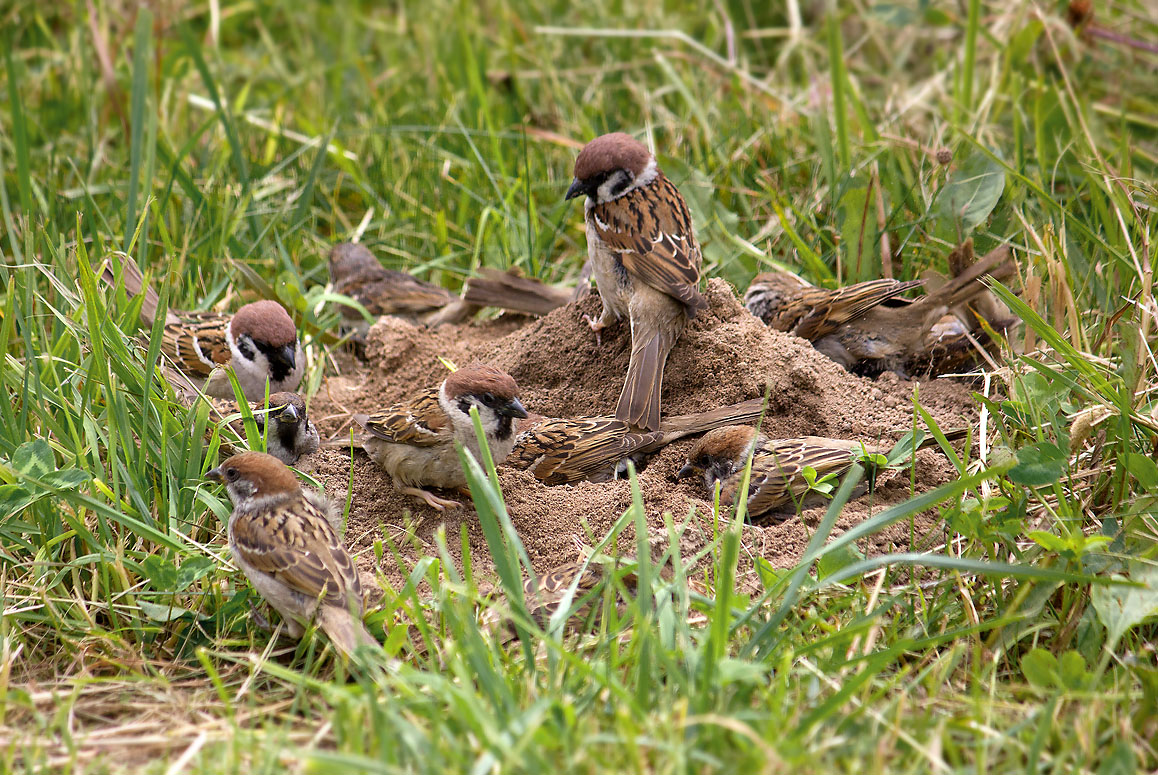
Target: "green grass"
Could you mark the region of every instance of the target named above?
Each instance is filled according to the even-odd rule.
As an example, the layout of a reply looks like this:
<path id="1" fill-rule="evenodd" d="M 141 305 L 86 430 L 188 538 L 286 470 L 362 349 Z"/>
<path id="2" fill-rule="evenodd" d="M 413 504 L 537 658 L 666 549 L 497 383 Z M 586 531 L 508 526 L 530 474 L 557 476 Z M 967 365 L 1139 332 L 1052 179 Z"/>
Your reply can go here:
<path id="1" fill-rule="evenodd" d="M 679 4 L 431 1 L 394 8 L 281 2 L 166 4 L 152 15 L 127 4 L 10 2 L 0 9 L 6 35 L 1 112 L 0 427 L 0 771 L 239 771 L 490 772 L 921 771 L 1132 772 L 1158 768 L 1158 720 L 1154 308 L 1158 57 L 1118 41 L 1076 38 L 1059 3 L 847 4 L 826 15 L 823 4 L 728 2 L 683 9 Z M 848 479 L 796 569 L 763 572 L 764 593 L 750 598 L 731 591 L 740 536 L 726 521 L 706 558 L 670 556 L 672 579 L 644 560 L 629 604 L 617 609 L 622 573 L 597 590 L 598 628 L 579 639 L 510 605 L 525 644 L 500 647 L 477 619 L 479 579 L 443 552 L 418 563 L 404 589 L 388 589 L 370 624 L 388 631 L 383 656 L 345 669 L 315 637 L 286 653 L 248 620 L 250 593 L 219 538 L 228 506 L 199 481 L 221 438 L 200 442 L 209 416 L 179 407 L 156 370 L 157 352 L 134 345 L 135 310 L 110 298 L 84 267 L 115 249 L 141 256 L 173 306 L 204 308 L 271 292 L 293 310 L 309 340 L 312 391 L 336 316 L 323 305 L 327 246 L 356 235 L 389 264 L 455 288 L 479 266 L 515 266 L 554 282 L 575 277 L 586 252 L 579 209 L 563 202 L 577 142 L 618 129 L 642 133 L 689 201 L 704 245 L 706 273 L 743 286 L 763 265 L 790 265 L 822 285 L 920 273 L 970 233 L 980 253 L 1005 240 L 1015 245 L 1023 282 L 1009 302 L 1028 324 L 985 406 L 984 457 L 958 461 L 962 477 L 827 542 Z M 929 553 L 857 560 L 850 542 L 927 508 L 939 508 L 953 541 Z M 477 504 L 504 587 L 511 588 L 523 562 L 496 490 Z M 1158 17 L 1146 0 L 1097 3 L 1094 24 L 1153 45 Z M 637 553 L 618 531 L 642 517 L 634 507 L 597 548 L 607 556 Z M 688 592 L 689 574 L 715 590 L 711 598 Z"/>

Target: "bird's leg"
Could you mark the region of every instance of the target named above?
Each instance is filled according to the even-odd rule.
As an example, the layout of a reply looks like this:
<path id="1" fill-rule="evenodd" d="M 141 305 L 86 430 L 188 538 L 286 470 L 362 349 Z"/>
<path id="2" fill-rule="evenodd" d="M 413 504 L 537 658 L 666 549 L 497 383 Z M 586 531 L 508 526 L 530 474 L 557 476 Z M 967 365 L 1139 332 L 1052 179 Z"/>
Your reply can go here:
<path id="1" fill-rule="evenodd" d="M 604 305 L 602 313 L 597 319 L 584 313 L 583 319 L 595 334 L 597 347 L 601 345 L 601 331 L 613 322 L 614 318 L 614 314 Z"/>
<path id="2" fill-rule="evenodd" d="M 434 509 L 440 512 L 450 509 L 460 508 L 461 504 L 457 501 L 439 498 L 429 491 L 415 487 L 401 487 L 400 492 L 413 496 L 421 500 Z"/>

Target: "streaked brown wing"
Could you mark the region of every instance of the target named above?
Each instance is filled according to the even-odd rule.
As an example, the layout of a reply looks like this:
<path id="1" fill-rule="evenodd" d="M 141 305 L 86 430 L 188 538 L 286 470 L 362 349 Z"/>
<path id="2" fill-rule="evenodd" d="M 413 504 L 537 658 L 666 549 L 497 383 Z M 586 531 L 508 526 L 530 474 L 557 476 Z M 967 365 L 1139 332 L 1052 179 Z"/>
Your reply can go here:
<path id="1" fill-rule="evenodd" d="M 806 311 L 792 329 L 794 334 L 810 340 L 815 340 L 832 333 L 843 324 L 857 318 L 872 308 L 897 297 L 909 290 L 922 286 L 924 281 L 900 281 L 892 279 L 879 279 L 860 283 L 834 290 L 809 287 L 802 290 L 793 305 Z"/>
<path id="2" fill-rule="evenodd" d="M 391 442 L 423 447 L 436 445 L 450 424 L 438 401 L 438 388 L 429 388 L 410 400 L 373 415 L 356 415 L 355 419 L 373 436 Z"/>
<path id="3" fill-rule="evenodd" d="M 773 440 L 757 450 L 754 457 L 749 493 L 748 510 L 750 515 L 755 517 L 789 503 L 806 492 L 809 485 L 803 475 L 804 467 L 812 467 L 817 473 L 817 479 L 830 474 L 840 475 L 852 467 L 854 447 L 838 442 L 831 445 L 819 443 L 808 439 Z"/>
<path id="4" fill-rule="evenodd" d="M 616 252 L 630 275 L 682 302 L 691 314 L 707 307 L 707 302 L 697 289 L 702 256 L 685 202 L 673 184 L 661 173 L 652 183 L 611 201 L 596 205 L 591 209 L 590 216 L 597 232 L 610 249 Z"/>
<path id="5" fill-rule="evenodd" d="M 231 352 L 227 343 L 225 334 L 230 317 L 214 313 L 195 313 L 185 315 L 178 324 L 167 324 L 163 330 L 161 350 L 183 373 L 207 377 L 215 367 L 227 364 L 231 361 Z"/>
<path id="6" fill-rule="evenodd" d="M 319 598 L 328 603 L 345 606 L 350 598 L 361 602 L 361 585 L 354 562 L 322 512 L 303 497 L 290 503 L 237 519 L 231 528 L 232 543 L 247 562 L 310 598 Z"/>
<path id="7" fill-rule="evenodd" d="M 555 485 L 579 482 L 612 469 L 621 459 L 663 438 L 662 433 L 634 433 L 626 423 L 611 417 L 590 417 L 573 419 L 551 419 L 545 420 L 519 436 L 514 448 L 504 463 L 520 469 L 529 470 L 546 485 Z"/>
<path id="8" fill-rule="evenodd" d="M 376 266 L 336 283 L 335 290 L 356 299 L 373 315 L 416 314 L 442 308 L 455 297 L 443 288 L 426 283 L 404 272 L 386 270 Z"/>

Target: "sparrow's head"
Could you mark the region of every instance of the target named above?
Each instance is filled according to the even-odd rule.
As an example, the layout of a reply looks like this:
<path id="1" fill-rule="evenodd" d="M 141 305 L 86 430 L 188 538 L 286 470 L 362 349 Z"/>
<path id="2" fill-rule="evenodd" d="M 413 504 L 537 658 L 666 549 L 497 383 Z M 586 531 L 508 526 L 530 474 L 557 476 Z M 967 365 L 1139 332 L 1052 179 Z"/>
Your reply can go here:
<path id="1" fill-rule="evenodd" d="M 257 499 L 272 498 L 300 493 L 300 483 L 288 467 L 272 455 L 259 452 L 245 452 L 231 457 L 205 475 L 208 480 L 224 484 L 235 507 L 250 503 Z"/>
<path id="2" fill-rule="evenodd" d="M 469 415 L 471 406 L 477 406 L 486 436 L 505 440 L 512 435 L 515 419 L 527 418 L 528 414 L 518 398 L 519 388 L 514 379 L 502 369 L 484 364 L 471 364 L 454 372 L 444 381 L 440 391 L 440 399 L 457 427 L 468 427 L 472 424 Z"/>
<path id="3" fill-rule="evenodd" d="M 655 159 L 644 144 L 627 134 L 618 132 L 602 135 L 589 142 L 577 157 L 574 170 L 574 179 L 566 195 L 567 200 L 584 194 L 596 203 L 603 203 L 617 198 L 654 180 L 658 174 Z"/>
<path id="4" fill-rule="evenodd" d="M 696 441 L 688 454 L 687 461 L 677 474 L 679 479 L 697 475 L 703 476 L 706 486 L 711 488 L 716 481 L 725 480 L 745 465 L 757 436 L 757 429 L 751 426 L 732 425 L 712 430 Z"/>
<path id="5" fill-rule="evenodd" d="M 298 371 L 298 342 L 297 329 L 284 307 L 276 301 L 263 300 L 245 305 L 235 313 L 230 323 L 229 332 L 234 345 L 242 357 L 251 364 L 260 363 L 263 357 L 272 383 L 284 382 Z"/>
<path id="6" fill-rule="evenodd" d="M 307 412 L 304 400 L 298 393 L 283 391 L 270 394 L 268 404 L 270 410 L 270 416 L 276 419 L 281 424 L 287 426 L 296 426 L 303 422 L 308 422 Z"/>
<path id="7" fill-rule="evenodd" d="M 368 270 L 381 270 L 381 265 L 372 253 L 364 245 L 356 243 L 342 243 L 333 247 L 329 256 L 329 268 L 331 279 L 335 282 L 359 274 Z"/>

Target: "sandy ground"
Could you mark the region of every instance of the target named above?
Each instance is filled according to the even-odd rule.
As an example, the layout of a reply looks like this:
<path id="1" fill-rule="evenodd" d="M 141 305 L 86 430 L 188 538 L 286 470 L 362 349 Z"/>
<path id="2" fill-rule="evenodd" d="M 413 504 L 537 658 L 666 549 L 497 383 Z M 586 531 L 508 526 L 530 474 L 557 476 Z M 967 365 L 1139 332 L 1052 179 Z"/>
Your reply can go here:
<path id="1" fill-rule="evenodd" d="M 974 421 L 976 410 L 969 387 L 949 380 L 904 381 L 890 374 L 874 381 L 849 374 L 797 337 L 771 330 L 745 311 L 728 284 L 716 278 L 707 287 L 711 307 L 689 325 L 668 360 L 663 393 L 664 414 L 696 412 L 761 396 L 770 388 L 770 402 L 764 428 L 773 438 L 812 435 L 890 443 L 912 428 L 912 397 L 918 388 L 922 405 L 946 430 Z M 523 402 L 532 412 L 561 417 L 613 413 L 629 358 L 629 334 L 624 323 L 605 330 L 600 347 L 580 316 L 599 312 L 599 299 L 593 295 L 537 319 L 514 316 L 429 330 L 397 318 L 383 317 L 368 333 L 365 362 L 340 354 L 309 409 L 324 438 L 349 432 L 351 413 L 377 411 L 445 378 L 440 356 L 460 365 L 477 360 L 503 367 L 519 382 Z M 372 549 L 376 540 L 389 538 L 398 547 L 405 566 L 434 551 L 434 531 L 445 524 L 450 552 L 461 564 L 459 535 L 465 526 L 476 576 L 487 576 L 493 564 L 471 505 L 444 515 L 394 491 L 390 479 L 359 450 L 323 449 L 301 463 L 333 497 L 344 500 L 354 488 L 346 539 L 365 573 L 382 575 L 396 589 L 410 569 L 398 567 L 388 551 L 379 568 Z M 582 549 L 600 540 L 631 503 L 628 481 L 546 487 L 528 473 L 499 469 L 507 507 L 538 573 L 579 557 Z M 674 479 L 693 440 L 685 439 L 659 451 L 639 475 L 653 544 L 666 546 L 664 514 L 683 529 L 680 543 L 685 557 L 710 542 L 716 530 L 701 481 Z M 775 567 L 794 566 L 825 509 L 822 503 L 783 523 L 744 526 L 740 587 L 757 588 L 753 559 L 762 556 Z M 869 555 L 938 543 L 943 534 L 937 513 L 926 513 L 865 539 L 860 548 Z M 909 473 L 886 473 L 874 491 L 849 503 L 837 522 L 835 535 L 911 495 Z M 915 489 L 921 493 L 953 478 L 953 468 L 940 454 L 928 449 L 917 454 Z M 630 554 L 635 542 L 630 526 L 619 541 L 620 550 Z"/>

